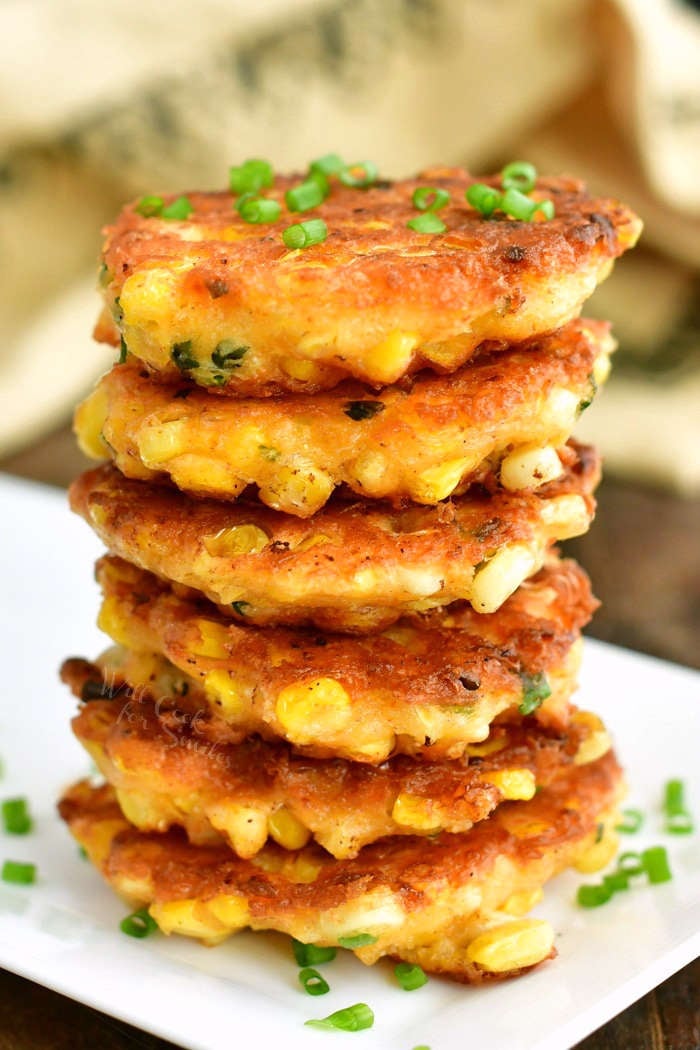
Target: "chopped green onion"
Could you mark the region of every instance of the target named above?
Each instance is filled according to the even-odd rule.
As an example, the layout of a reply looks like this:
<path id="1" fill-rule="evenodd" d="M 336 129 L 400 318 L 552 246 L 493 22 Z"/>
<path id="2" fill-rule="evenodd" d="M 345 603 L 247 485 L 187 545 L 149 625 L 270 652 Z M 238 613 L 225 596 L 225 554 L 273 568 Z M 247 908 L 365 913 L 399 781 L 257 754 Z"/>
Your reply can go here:
<path id="1" fill-rule="evenodd" d="M 345 163 L 338 154 L 331 153 L 323 156 L 312 161 L 309 169 L 311 173 L 318 173 L 325 176 L 338 175 L 341 170 L 345 168 Z"/>
<path id="2" fill-rule="evenodd" d="M 164 206 L 164 200 L 161 196 L 153 195 L 147 195 L 140 198 L 134 209 L 144 217 L 160 216 Z"/>
<path id="3" fill-rule="evenodd" d="M 690 814 L 687 813 L 683 814 L 677 814 L 667 818 L 665 827 L 666 833 L 677 834 L 691 834 L 694 830 L 694 821 Z"/>
<path id="4" fill-rule="evenodd" d="M 83 846 L 79 846 L 78 848 L 78 852 L 79 856 L 83 859 L 89 859 L 88 854 L 86 850 Z"/>
<path id="5" fill-rule="evenodd" d="M 172 220 L 183 220 L 187 219 L 194 209 L 189 199 L 185 196 L 180 196 L 170 204 L 164 207 L 160 213 L 162 218 Z"/>
<path id="6" fill-rule="evenodd" d="M 126 363 L 128 351 L 126 342 L 123 336 L 120 336 L 120 352 L 118 360 L 119 365 L 120 364 Z"/>
<path id="7" fill-rule="evenodd" d="M 280 453 L 278 449 L 263 445 L 259 445 L 258 448 L 263 458 L 271 462 L 273 462 L 279 459 Z"/>
<path id="8" fill-rule="evenodd" d="M 554 202 L 550 199 L 546 199 L 535 203 L 535 206 L 532 213 L 532 218 L 537 212 L 541 212 L 547 220 L 553 219 L 555 215 L 555 207 Z"/>
<path id="9" fill-rule="evenodd" d="M 417 989 L 426 984 L 428 980 L 427 976 L 420 966 L 406 963 L 399 963 L 395 968 L 394 972 L 398 982 L 403 989 L 409 991 Z"/>
<path id="10" fill-rule="evenodd" d="M 422 1044 L 421 1045 L 413 1047 L 412 1050 L 430 1050 L 430 1047 L 426 1045 Z"/>
<path id="11" fill-rule="evenodd" d="M 251 224 L 259 224 L 263 223 L 274 222 L 279 218 L 281 211 L 281 206 L 277 201 L 269 199 L 253 197 L 246 199 L 241 205 L 239 201 L 238 211 L 244 221 Z"/>
<path id="12" fill-rule="evenodd" d="M 424 186 L 416 188 L 412 196 L 412 203 L 419 211 L 438 211 L 449 203 L 450 195 L 445 189 Z"/>
<path id="13" fill-rule="evenodd" d="M 238 368 L 242 359 L 248 350 L 248 346 L 236 344 L 235 340 L 222 340 L 217 345 L 212 353 L 211 358 L 213 364 L 217 367 L 225 370 Z"/>
<path id="14" fill-rule="evenodd" d="M 229 186 L 232 193 L 238 195 L 250 192 L 257 193 L 262 189 L 272 186 L 274 179 L 273 169 L 268 161 L 260 159 L 249 159 L 239 166 L 234 166 L 229 169 Z"/>
<path id="15" fill-rule="evenodd" d="M 239 616 L 244 617 L 247 615 L 247 611 L 250 607 L 250 603 L 242 600 L 239 600 L 231 602 L 231 606 L 234 612 Z"/>
<path id="16" fill-rule="evenodd" d="M 356 934 L 352 935 L 338 937 L 338 944 L 342 947 L 350 950 L 377 943 L 378 937 L 367 933 L 361 932 Z"/>
<path id="17" fill-rule="evenodd" d="M 345 403 L 344 408 L 345 414 L 355 421 L 362 421 L 373 417 L 381 412 L 386 408 L 385 403 L 381 401 L 364 400 L 358 401 L 350 401 Z"/>
<path id="18" fill-rule="evenodd" d="M 444 232 L 447 228 L 444 222 L 436 215 L 431 211 L 427 211 L 407 222 L 407 227 L 419 233 L 435 234 Z"/>
<path id="19" fill-rule="evenodd" d="M 36 866 L 31 863 L 26 863 L 7 860 L 3 864 L 1 875 L 3 881 L 14 884 L 21 885 L 29 885 L 35 883 L 36 879 Z"/>
<path id="20" fill-rule="evenodd" d="M 293 212 L 304 212 L 321 204 L 326 195 L 320 182 L 315 179 L 310 179 L 290 189 L 285 194 L 285 199 L 288 209 Z"/>
<path id="21" fill-rule="evenodd" d="M 616 827 L 616 831 L 626 834 L 633 834 L 640 830 L 644 821 L 643 813 L 639 809 L 628 808 L 621 811 L 622 821 Z"/>
<path id="22" fill-rule="evenodd" d="M 591 908 L 600 906 L 608 902 L 613 894 L 613 889 L 604 883 L 600 884 L 583 885 L 578 888 L 577 897 L 577 901 L 580 906 L 587 908 Z"/>
<path id="23" fill-rule="evenodd" d="M 537 206 L 530 198 L 516 189 L 511 188 L 506 190 L 502 197 L 499 207 L 505 213 L 516 219 L 523 221 L 530 221 Z"/>
<path id="24" fill-rule="evenodd" d="M 27 800 L 21 797 L 3 800 L 1 810 L 4 830 L 12 834 L 23 835 L 32 831 L 33 823 L 29 812 Z"/>
<path id="25" fill-rule="evenodd" d="M 374 1022 L 374 1014 L 370 1007 L 363 1003 L 359 1003 L 339 1010 L 322 1019 L 311 1019 L 303 1023 L 307 1026 L 323 1029 L 338 1029 L 346 1031 L 356 1031 L 371 1028 Z"/>
<path id="26" fill-rule="evenodd" d="M 629 888 L 629 874 L 624 871 L 617 871 L 603 877 L 603 884 L 613 892 L 620 892 Z"/>
<path id="27" fill-rule="evenodd" d="M 495 210 L 501 206 L 502 194 L 497 190 L 483 183 L 475 183 L 468 188 L 465 194 L 467 202 L 475 209 L 480 212 L 483 217 L 487 218 L 491 216 Z"/>
<path id="28" fill-rule="evenodd" d="M 173 345 L 171 352 L 171 358 L 179 370 L 183 372 L 189 371 L 199 367 L 199 361 L 191 354 L 192 346 L 192 340 L 187 340 Z"/>
<path id="29" fill-rule="evenodd" d="M 641 855 L 638 852 L 628 851 L 619 855 L 617 859 L 617 870 L 629 877 L 641 874 L 644 869 Z"/>
<path id="30" fill-rule="evenodd" d="M 307 993 L 313 996 L 323 995 L 330 991 L 329 985 L 316 969 L 307 966 L 299 971 L 298 978 Z"/>
<path id="31" fill-rule="evenodd" d="M 336 956 L 337 952 L 335 947 L 318 946 L 313 944 L 306 944 L 297 940 L 292 937 L 292 947 L 295 959 L 297 963 L 300 967 L 309 967 L 319 965 L 333 960 Z"/>
<path id="32" fill-rule="evenodd" d="M 506 165 L 503 169 L 501 174 L 502 178 L 502 185 L 505 190 L 512 188 L 520 191 L 525 194 L 531 192 L 535 186 L 537 177 L 537 170 L 531 163 L 522 161 L 515 161 Z"/>
<path id="33" fill-rule="evenodd" d="M 283 231 L 282 238 L 286 247 L 293 250 L 304 248 L 321 243 L 326 239 L 328 232 L 325 222 L 320 219 L 311 219 L 291 226 Z"/>
<path id="34" fill-rule="evenodd" d="M 661 846 L 655 846 L 644 850 L 641 855 L 641 862 L 651 884 L 656 884 L 666 882 L 672 880 L 672 875 L 669 864 L 666 849 Z"/>
<path id="35" fill-rule="evenodd" d="M 542 671 L 531 675 L 524 672 L 520 675 L 523 691 L 522 700 L 517 710 L 523 715 L 529 715 L 539 708 L 542 702 L 551 695 L 551 688 L 546 676 Z"/>
<path id="36" fill-rule="evenodd" d="M 665 831 L 674 834 L 688 834 L 694 830 L 694 824 L 692 816 L 686 809 L 684 794 L 685 794 L 684 782 L 676 778 L 667 782 L 665 786 L 664 807 L 666 818 Z"/>
<path id="37" fill-rule="evenodd" d="M 377 181 L 378 175 L 378 168 L 372 161 L 364 161 L 346 165 L 339 170 L 337 174 L 341 182 L 346 186 L 356 188 L 367 188 Z"/>
<path id="38" fill-rule="evenodd" d="M 135 911 L 123 919 L 120 923 L 120 930 L 127 935 L 139 939 L 145 938 L 158 929 L 158 925 L 151 916 L 147 908 L 145 907 Z"/>

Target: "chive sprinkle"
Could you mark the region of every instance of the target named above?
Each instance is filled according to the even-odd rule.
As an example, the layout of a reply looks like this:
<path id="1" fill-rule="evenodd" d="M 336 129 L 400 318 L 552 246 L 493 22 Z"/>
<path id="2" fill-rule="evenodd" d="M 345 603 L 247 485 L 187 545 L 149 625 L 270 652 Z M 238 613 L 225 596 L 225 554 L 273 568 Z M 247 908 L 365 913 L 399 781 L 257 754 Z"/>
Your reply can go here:
<path id="1" fill-rule="evenodd" d="M 619 855 L 617 859 L 617 870 L 629 877 L 638 875 L 642 873 L 644 869 L 641 854 L 631 851 L 627 851 Z"/>
<path id="2" fill-rule="evenodd" d="M 690 834 L 694 829 L 694 824 L 692 816 L 686 808 L 685 799 L 685 789 L 683 781 L 676 779 L 672 779 L 665 784 L 664 793 L 665 828 L 668 833 L 677 834 Z"/>
<path id="3" fill-rule="evenodd" d="M 436 215 L 431 211 L 426 211 L 421 214 L 409 220 L 406 225 L 416 232 L 430 234 L 436 234 L 444 232 L 447 228 L 446 224 Z"/>
<path id="4" fill-rule="evenodd" d="M 358 948 L 377 943 L 378 937 L 367 933 L 361 932 L 356 934 L 352 935 L 338 937 L 338 943 L 341 947 L 352 950 Z"/>
<path id="5" fill-rule="evenodd" d="M 161 196 L 153 195 L 147 195 L 140 198 L 134 209 L 144 217 L 151 217 L 160 215 L 164 206 L 164 201 Z"/>
<path id="6" fill-rule="evenodd" d="M 550 220 L 554 218 L 555 214 L 555 209 L 554 202 L 549 199 L 545 199 L 536 203 L 532 213 L 532 218 L 538 212 L 542 213 L 545 219 Z"/>
<path id="7" fill-rule="evenodd" d="M 297 963 L 300 967 L 313 967 L 334 960 L 337 953 L 336 948 L 304 943 L 292 938 L 292 947 L 295 959 Z"/>
<path id="8" fill-rule="evenodd" d="M 372 418 L 384 410 L 386 406 L 383 401 L 362 400 L 346 402 L 344 406 L 344 411 L 347 416 L 355 421 L 360 421 Z"/>
<path id="9" fill-rule="evenodd" d="M 145 938 L 158 929 L 157 924 L 150 914 L 147 908 L 144 907 L 135 911 L 123 919 L 120 923 L 120 930 L 127 935 L 139 939 Z"/>
<path id="10" fill-rule="evenodd" d="M 328 234 L 325 222 L 320 219 L 312 219 L 287 227 L 282 234 L 282 240 L 288 249 L 301 249 L 324 242 Z"/>
<path id="11" fill-rule="evenodd" d="M 231 602 L 231 606 L 234 612 L 241 617 L 245 617 L 247 614 L 247 610 L 250 609 L 250 603 L 245 601 L 238 600 Z"/>
<path id="12" fill-rule="evenodd" d="M 28 863 L 6 860 L 3 864 L 1 875 L 2 880 L 5 882 L 18 885 L 30 885 L 35 883 L 36 879 L 36 867 L 33 863 Z"/>
<path id="13" fill-rule="evenodd" d="M 310 179 L 290 189 L 285 194 L 285 201 L 289 210 L 293 212 L 303 212 L 311 209 L 322 203 L 326 194 L 321 183 L 315 179 Z"/>
<path id="14" fill-rule="evenodd" d="M 536 207 L 535 202 L 515 188 L 509 188 L 504 192 L 499 207 L 505 213 L 518 220 L 527 221 L 531 219 Z"/>
<path id="15" fill-rule="evenodd" d="M 412 203 L 419 211 L 438 211 L 449 203 L 450 195 L 447 191 L 441 188 L 423 186 L 416 188 L 412 196 Z"/>
<path id="16" fill-rule="evenodd" d="M 229 186 L 232 194 L 239 195 L 249 192 L 258 193 L 261 189 L 271 187 L 274 181 L 274 175 L 272 167 L 268 161 L 261 159 L 249 159 L 239 166 L 234 166 L 229 169 Z"/>
<path id="17" fill-rule="evenodd" d="M 622 821 L 616 825 L 616 831 L 626 834 L 633 834 L 640 830 L 644 821 L 644 816 L 640 810 L 631 808 L 621 810 Z"/>
<path id="18" fill-rule="evenodd" d="M 407 991 L 415 990 L 425 985 L 428 980 L 427 976 L 420 966 L 406 963 L 399 963 L 395 968 L 394 973 L 401 988 Z"/>
<path id="19" fill-rule="evenodd" d="M 357 188 L 368 188 L 377 181 L 378 175 L 378 168 L 372 161 L 364 161 L 346 165 L 337 172 L 338 176 L 342 184 L 348 187 Z"/>
<path id="20" fill-rule="evenodd" d="M 281 206 L 277 201 L 264 198 L 253 197 L 245 200 L 238 208 L 241 217 L 246 223 L 253 224 L 259 224 L 271 222 L 275 222 L 279 217 L 281 213 Z"/>
<path id="21" fill-rule="evenodd" d="M 512 188 L 520 191 L 525 194 L 531 192 L 535 186 L 537 177 L 537 170 L 531 163 L 522 161 L 515 161 L 506 165 L 501 172 L 502 183 L 504 190 Z"/>
<path id="22" fill-rule="evenodd" d="M 545 674 L 541 672 L 530 674 L 523 672 L 520 676 L 523 690 L 522 700 L 517 710 L 523 715 L 529 715 L 539 708 L 543 701 L 551 695 L 551 688 Z"/>
<path id="23" fill-rule="evenodd" d="M 241 360 L 247 352 L 249 347 L 245 345 L 238 345 L 235 341 L 226 339 L 218 343 L 211 355 L 212 363 L 218 368 L 226 370 L 240 367 Z"/>
<path id="24" fill-rule="evenodd" d="M 644 850 L 641 855 L 641 862 L 644 869 L 651 884 L 657 884 L 670 881 L 672 877 L 666 849 L 662 846 L 656 846 Z"/>
<path id="25" fill-rule="evenodd" d="M 577 894 L 577 902 L 581 907 L 590 908 L 601 906 L 609 901 L 613 894 L 612 888 L 604 884 L 592 884 L 579 886 Z"/>
<path id="26" fill-rule="evenodd" d="M 170 220 L 186 220 L 194 210 L 192 205 L 187 196 L 180 196 L 170 204 L 162 208 L 160 214 L 162 218 Z"/>
<path id="27" fill-rule="evenodd" d="M 300 970 L 298 978 L 307 994 L 314 996 L 324 995 L 330 991 L 330 986 L 317 970 L 311 967 L 307 967 Z"/>
<path id="28" fill-rule="evenodd" d="M 363 1003 L 358 1003 L 349 1007 L 341 1009 L 322 1019 L 311 1019 L 303 1023 L 307 1026 L 323 1029 L 337 1029 L 347 1031 L 356 1031 L 371 1028 L 374 1022 L 374 1013 L 368 1005 Z"/>
<path id="29" fill-rule="evenodd" d="M 23 835 L 29 833 L 33 827 L 33 822 L 29 812 L 27 800 L 21 796 L 4 800 L 1 809 L 3 825 L 5 831 L 12 834 Z"/>
<path id="30" fill-rule="evenodd" d="M 330 153 L 312 161 L 309 168 L 310 173 L 319 173 L 327 177 L 333 175 L 338 175 L 340 171 L 346 167 L 345 163 L 339 155 L 334 153 Z"/>
<path id="31" fill-rule="evenodd" d="M 174 344 L 171 350 L 171 358 L 179 370 L 183 372 L 190 371 L 199 367 L 199 362 L 192 354 L 192 341 L 189 340 Z"/>
<path id="32" fill-rule="evenodd" d="M 465 194 L 467 202 L 485 218 L 490 217 L 501 204 L 502 196 L 499 191 L 483 183 L 475 183 L 468 188 Z"/>

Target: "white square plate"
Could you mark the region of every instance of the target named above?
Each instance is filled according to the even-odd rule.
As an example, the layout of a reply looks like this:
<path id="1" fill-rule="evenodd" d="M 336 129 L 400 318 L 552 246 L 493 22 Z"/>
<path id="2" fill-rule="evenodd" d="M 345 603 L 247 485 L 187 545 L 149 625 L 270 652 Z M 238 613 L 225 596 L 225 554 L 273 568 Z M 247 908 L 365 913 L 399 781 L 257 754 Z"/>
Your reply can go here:
<path id="1" fill-rule="evenodd" d="M 630 784 L 629 803 L 648 813 L 645 831 L 629 839 L 630 850 L 661 842 L 668 847 L 675 879 L 666 885 L 634 888 L 598 910 L 585 911 L 573 904 L 577 884 L 591 880 L 567 872 L 552 883 L 537 913 L 554 922 L 559 958 L 521 979 L 472 990 L 437 978 L 412 994 L 396 988 L 389 963 L 366 969 L 348 952 L 324 969 L 333 991 L 321 999 L 303 994 L 286 937 L 244 933 L 212 950 L 178 937 L 135 941 L 121 934 L 117 925 L 126 910 L 83 859 L 55 814 L 55 800 L 64 786 L 88 771 L 88 760 L 68 729 L 75 702 L 57 680 L 57 667 L 67 655 L 95 656 L 106 643 L 94 625 L 99 600 L 91 565 L 102 549 L 85 525 L 67 511 L 63 492 L 0 477 L 2 517 L 1 593 L 4 682 L 0 715 L 1 796 L 27 795 L 36 819 L 36 831 L 27 838 L 0 834 L 0 859 L 35 861 L 39 872 L 38 884 L 25 888 L 0 884 L 0 965 L 192 1050 L 229 1050 L 232 1045 L 284 1046 L 286 1050 L 309 1050 L 343 1038 L 303 1027 L 303 1021 L 360 1001 L 370 1004 L 376 1015 L 375 1027 L 351 1037 L 363 1050 L 408 1050 L 423 1043 L 435 1050 L 461 1050 L 466 1042 L 483 1050 L 565 1050 L 696 956 L 700 945 L 700 841 L 697 835 L 674 838 L 663 834 L 659 805 L 665 779 L 684 777 L 692 806 L 700 807 L 700 674 L 589 641 L 578 703 L 601 714 L 613 732 Z"/>

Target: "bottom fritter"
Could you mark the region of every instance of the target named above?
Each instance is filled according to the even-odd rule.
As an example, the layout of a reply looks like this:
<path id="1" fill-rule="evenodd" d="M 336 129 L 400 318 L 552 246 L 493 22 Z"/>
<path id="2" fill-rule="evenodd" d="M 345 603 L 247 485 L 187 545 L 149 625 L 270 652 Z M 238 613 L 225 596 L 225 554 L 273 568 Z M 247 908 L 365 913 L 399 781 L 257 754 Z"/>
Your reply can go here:
<path id="1" fill-rule="evenodd" d="M 512 976 L 543 961 L 554 953 L 552 928 L 544 921 L 521 918 L 540 899 L 543 882 L 572 864 L 590 869 L 609 860 L 615 845 L 616 808 L 623 791 L 622 772 L 611 752 L 595 762 L 575 767 L 526 802 L 507 802 L 465 834 L 439 834 L 432 838 L 393 836 L 367 846 L 353 859 L 337 860 L 315 845 L 291 852 L 269 843 L 254 859 L 240 859 L 225 846 L 194 846 L 178 830 L 156 835 L 137 831 L 123 817 L 112 788 L 80 782 L 68 791 L 58 806 L 72 833 L 115 890 L 134 904 L 146 905 L 163 933 L 176 932 L 214 945 L 243 928 L 279 930 L 309 944 L 350 946 L 367 965 L 387 954 L 468 983 Z"/>

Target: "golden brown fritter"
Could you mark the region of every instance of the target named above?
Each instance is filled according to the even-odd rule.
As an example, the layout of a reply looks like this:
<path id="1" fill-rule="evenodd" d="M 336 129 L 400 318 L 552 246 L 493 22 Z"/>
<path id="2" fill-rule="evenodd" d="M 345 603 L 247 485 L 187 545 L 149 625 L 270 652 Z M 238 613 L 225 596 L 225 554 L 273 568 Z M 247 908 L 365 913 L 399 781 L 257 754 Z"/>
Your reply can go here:
<path id="1" fill-rule="evenodd" d="M 564 732 L 545 731 L 530 719 L 494 728 L 486 741 L 469 747 L 463 759 L 436 763 L 399 755 L 378 767 L 336 759 L 311 759 L 295 755 L 288 745 L 249 737 L 236 746 L 213 743 L 190 713 L 178 706 L 178 697 L 159 697 L 155 704 L 126 689 L 112 700 L 90 700 L 73 721 L 73 730 L 115 791 L 124 815 L 142 831 L 164 831 L 174 824 L 183 827 L 194 844 L 213 844 L 224 838 L 239 856 L 252 857 L 263 848 L 269 836 L 287 849 L 303 848 L 312 837 L 337 858 L 355 856 L 361 847 L 386 835 L 432 835 L 439 831 L 462 832 L 484 818 L 504 799 L 528 799 L 572 765 L 598 759 L 610 743 L 604 728 L 594 728 L 593 716 L 582 711 Z M 77 697 L 93 689 L 98 695 L 104 683 L 97 667 L 74 660 L 64 670 Z"/>
<path id="2" fill-rule="evenodd" d="M 622 792 L 621 772 L 612 752 L 593 763 L 575 767 L 527 802 L 506 802 L 463 835 L 438 834 L 433 838 L 391 836 L 363 848 L 355 859 L 336 860 L 315 845 L 290 852 L 270 843 L 254 859 L 240 859 L 226 846 L 194 846 L 180 833 L 146 834 L 128 826 L 109 787 L 96 788 L 83 781 L 69 790 L 59 805 L 72 833 L 116 891 L 137 905 L 145 905 L 164 933 L 176 932 L 215 944 L 243 928 L 279 930 L 305 943 L 342 946 L 342 940 L 366 933 L 372 942 L 354 951 L 368 965 L 387 954 L 419 965 L 428 970 L 471 982 L 512 975 L 552 955 L 553 931 L 541 920 L 518 919 L 540 898 L 542 884 L 569 865 L 583 863 L 588 870 L 609 860 L 615 848 L 615 809 Z M 601 853 L 601 835 L 607 848 Z"/>
<path id="3" fill-rule="evenodd" d="M 327 393 L 262 399 L 216 399 L 184 382 L 174 387 L 159 384 L 133 363 L 113 368 L 76 412 L 76 431 L 83 450 L 99 459 L 110 456 L 126 477 L 147 480 L 169 479 L 186 492 L 230 500 L 254 485 L 263 504 L 297 517 L 310 517 L 325 504 L 337 486 L 344 485 L 363 498 L 435 504 L 495 471 L 507 489 L 533 489 L 557 477 L 563 471 L 555 450 L 569 439 L 582 406 L 590 403 L 597 385 L 607 374 L 612 343 L 607 324 L 577 320 L 530 348 L 480 354 L 466 367 L 446 378 L 423 372 L 406 387 L 385 388 L 378 396 L 356 383 L 345 383 Z"/>
<path id="4" fill-rule="evenodd" d="M 468 744 L 484 740 L 496 715 L 518 720 L 521 704 L 542 726 L 565 728 L 579 661 L 579 633 L 595 606 L 585 574 L 574 562 L 554 560 L 528 583 L 522 585 L 495 615 L 481 616 L 465 605 L 403 620 L 382 633 L 358 638 L 295 629 L 242 627 L 221 616 L 208 602 L 179 596 L 157 578 L 121 560 L 109 556 L 97 563 L 98 578 L 105 595 L 98 623 L 121 647 L 98 660 L 108 684 L 124 683 L 154 699 L 176 695 L 189 713 L 217 716 L 210 731 L 214 740 L 239 740 L 253 732 L 284 738 L 307 754 L 380 763 L 393 753 L 421 754 L 428 758 L 460 757 Z"/>
<path id="5" fill-rule="evenodd" d="M 562 477 L 533 492 L 508 493 L 497 487 L 493 476 L 486 478 L 487 488 L 433 508 L 413 507 L 397 510 L 382 504 L 332 502 L 309 520 L 284 515 L 248 501 L 228 505 L 212 500 L 195 500 L 168 488 L 127 480 L 110 465 L 87 473 L 74 481 L 70 491 L 71 508 L 83 516 L 111 551 L 162 577 L 202 592 L 226 615 L 252 625 L 312 624 L 327 630 L 366 632 L 389 625 L 406 612 L 426 610 L 466 599 L 481 613 L 494 612 L 522 581 L 537 570 L 552 542 L 586 532 L 594 512 L 593 491 L 600 475 L 599 456 L 591 447 L 571 445 L 557 453 L 566 470 Z"/>
<path id="6" fill-rule="evenodd" d="M 475 179 L 460 169 L 434 168 L 414 178 L 362 190 L 346 188 L 335 182 L 328 200 L 303 216 L 283 211 L 278 223 L 254 225 L 241 221 L 229 192 L 188 194 L 194 211 L 185 222 L 142 217 L 131 204 L 106 231 L 103 280 L 106 302 L 131 354 L 170 378 L 183 374 L 217 392 L 258 396 L 285 390 L 315 392 L 351 376 L 379 387 L 426 366 L 450 372 L 464 364 L 482 341 L 518 342 L 559 327 L 573 318 L 620 254 L 636 243 L 642 222 L 619 201 L 590 196 L 581 182 L 567 178 L 539 179 L 533 198 L 554 200 L 557 216 L 549 221 L 520 222 L 500 214 L 486 220 L 466 203 L 464 193 Z M 448 189 L 453 199 L 441 213 L 447 232 L 433 236 L 412 231 L 406 223 L 418 214 L 410 201 L 415 187 L 426 185 Z M 326 222 L 329 237 L 322 243 L 303 250 L 287 251 L 280 236 L 289 224 L 318 217 Z M 284 191 L 300 179 L 280 176 L 266 196 L 283 202 Z M 97 326 L 97 337 L 120 341 L 108 312 Z"/>

